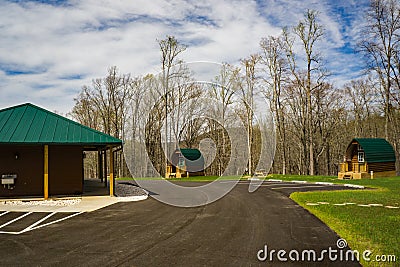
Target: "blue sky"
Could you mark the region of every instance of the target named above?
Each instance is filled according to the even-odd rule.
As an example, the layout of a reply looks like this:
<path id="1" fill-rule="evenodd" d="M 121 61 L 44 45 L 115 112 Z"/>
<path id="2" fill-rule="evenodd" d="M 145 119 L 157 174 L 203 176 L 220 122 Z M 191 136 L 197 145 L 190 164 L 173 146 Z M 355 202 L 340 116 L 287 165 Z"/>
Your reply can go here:
<path id="1" fill-rule="evenodd" d="M 181 58 L 186 61 L 202 61 L 225 62 L 237 64 L 239 60 L 259 51 L 259 42 L 262 37 L 279 34 L 283 26 L 293 26 L 300 20 L 307 9 L 318 10 L 320 22 L 325 28 L 325 39 L 319 47 L 332 75 L 330 79 L 337 87 L 361 75 L 363 64 L 362 57 L 354 52 L 354 48 L 358 42 L 369 0 L 300 0 L 258 0 L 186 1 L 140 0 L 124 1 L 120 0 L 24 1 L 4 1 L 0 1 L 0 108 L 26 102 L 30 102 L 65 114 L 73 108 L 73 101 L 83 85 L 90 85 L 92 79 L 105 76 L 108 67 L 115 65 L 124 73 L 130 73 L 134 76 L 158 72 L 160 56 L 156 39 L 164 39 L 166 35 L 173 35 L 189 46 Z"/>

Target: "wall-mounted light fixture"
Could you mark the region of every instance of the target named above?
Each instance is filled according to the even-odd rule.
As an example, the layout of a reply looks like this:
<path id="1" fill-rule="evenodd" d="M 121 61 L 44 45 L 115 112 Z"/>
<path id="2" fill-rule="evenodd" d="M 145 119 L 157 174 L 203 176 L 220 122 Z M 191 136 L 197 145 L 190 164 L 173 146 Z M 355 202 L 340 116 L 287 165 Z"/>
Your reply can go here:
<path id="1" fill-rule="evenodd" d="M 14 159 L 17 160 L 21 157 L 20 156 L 19 153 L 15 153 L 14 155 Z"/>

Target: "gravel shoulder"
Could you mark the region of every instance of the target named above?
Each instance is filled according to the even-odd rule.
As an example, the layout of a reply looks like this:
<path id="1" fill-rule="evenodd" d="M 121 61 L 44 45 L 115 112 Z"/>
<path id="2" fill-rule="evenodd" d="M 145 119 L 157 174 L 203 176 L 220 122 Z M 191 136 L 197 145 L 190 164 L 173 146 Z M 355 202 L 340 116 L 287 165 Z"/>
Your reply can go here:
<path id="1" fill-rule="evenodd" d="M 134 181 L 116 181 L 115 185 L 116 185 L 115 191 L 115 195 L 118 197 L 122 197 L 141 196 L 147 196 L 148 194 L 148 192 L 134 183 Z"/>

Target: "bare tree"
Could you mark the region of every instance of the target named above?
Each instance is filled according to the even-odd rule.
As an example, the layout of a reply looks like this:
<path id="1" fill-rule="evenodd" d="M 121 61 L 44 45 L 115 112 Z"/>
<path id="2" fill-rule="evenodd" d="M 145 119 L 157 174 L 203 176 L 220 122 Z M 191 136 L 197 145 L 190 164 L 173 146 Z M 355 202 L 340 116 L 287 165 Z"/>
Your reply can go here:
<path id="1" fill-rule="evenodd" d="M 326 76 L 326 73 L 322 65 L 322 59 L 316 48 L 316 44 L 322 37 L 324 32 L 322 26 L 317 21 L 318 12 L 309 10 L 305 13 L 303 20 L 298 23 L 298 25 L 293 28 L 293 33 L 299 40 L 302 46 L 306 68 L 303 71 L 299 70 L 299 58 L 296 54 L 293 48 L 293 39 L 288 31 L 284 29 L 284 33 L 289 64 L 292 74 L 295 79 L 296 85 L 300 87 L 304 93 L 305 97 L 304 109 L 305 113 L 305 122 L 309 162 L 309 174 L 314 176 L 314 133 L 313 124 L 312 95 L 314 91 L 321 86 Z"/>
<path id="2" fill-rule="evenodd" d="M 75 104 L 72 110 L 69 114 L 74 119 L 82 124 L 94 129 L 101 130 L 99 127 L 100 125 L 99 121 L 100 119 L 99 112 L 95 108 L 90 96 L 87 92 L 88 90 L 87 86 L 83 86 L 82 90 L 76 98 L 74 98 Z"/>
<path id="3" fill-rule="evenodd" d="M 108 69 L 108 75 L 104 78 L 100 78 L 92 80 L 92 87 L 87 86 L 83 86 L 82 90 L 78 98 L 74 100 L 76 103 L 71 115 L 81 123 L 93 128 L 104 132 L 117 138 L 123 139 L 128 116 L 127 112 L 128 102 L 130 95 L 130 75 L 122 75 L 118 73 L 118 68 L 114 66 Z M 123 157 L 122 152 L 118 152 L 117 157 L 116 170 L 120 176 L 128 174 Z"/>
<path id="4" fill-rule="evenodd" d="M 330 84 L 324 83 L 315 90 L 313 97 L 314 112 L 313 117 L 316 119 L 313 121 L 316 132 L 315 137 L 316 165 L 316 174 L 331 175 L 338 170 L 333 168 L 331 150 L 333 146 L 338 145 L 334 143 L 340 138 L 342 119 L 345 113 L 345 104 L 342 100 L 341 96 L 343 93 L 337 89 L 336 89 Z"/>
<path id="5" fill-rule="evenodd" d="M 253 126 L 255 103 L 255 95 L 257 94 L 256 85 L 257 81 L 256 76 L 256 64 L 258 64 L 260 60 L 260 55 L 254 54 L 249 57 L 241 61 L 243 66 L 245 70 L 245 74 L 244 81 L 240 85 L 242 102 L 245 108 L 245 123 L 247 130 L 247 137 L 248 161 L 248 172 L 251 176 L 255 170 L 253 164 L 253 153 L 252 149 L 253 143 Z"/>
<path id="6" fill-rule="evenodd" d="M 218 151 L 217 150 L 215 161 L 217 165 L 217 174 L 221 176 L 229 160 L 230 150 L 230 144 L 227 133 L 225 129 L 232 122 L 229 114 L 228 109 L 233 107 L 235 92 L 239 90 L 240 76 L 240 69 L 232 66 L 226 63 L 224 63 L 221 68 L 220 73 L 215 79 L 215 84 L 212 85 L 209 91 L 209 96 L 221 104 L 213 106 L 215 115 L 214 117 L 219 119 L 219 121 L 208 119 L 208 129 L 209 137 L 215 141 Z"/>
<path id="7" fill-rule="evenodd" d="M 393 88 L 393 81 L 397 79 L 398 75 L 398 70 L 395 65 L 396 59 L 399 50 L 400 17 L 399 2 L 394 0 L 371 0 L 370 8 L 367 14 L 368 23 L 363 34 L 364 39 L 360 44 L 362 52 L 366 55 L 368 66 L 370 69 L 377 73 L 381 84 L 384 103 L 385 125 L 385 138 L 389 140 L 389 125 L 391 117 L 391 96 Z"/>
<path id="8" fill-rule="evenodd" d="M 278 146 L 281 150 L 282 174 L 286 174 L 287 164 L 287 153 L 285 115 L 285 103 L 284 105 L 285 98 L 283 88 L 284 83 L 287 78 L 287 69 L 286 54 L 283 47 L 283 41 L 282 36 L 277 37 L 269 36 L 271 37 L 261 39 L 260 45 L 262 50 L 261 58 L 262 64 L 266 66 L 266 76 L 264 81 L 267 85 L 266 90 L 262 91 L 270 102 L 270 108 L 275 118 L 278 135 Z"/>
<path id="9" fill-rule="evenodd" d="M 171 136 L 168 133 L 168 125 L 167 116 L 169 109 L 169 102 L 168 98 L 169 94 L 173 94 L 174 92 L 170 87 L 170 81 L 178 74 L 174 70 L 174 65 L 181 62 L 178 59 L 178 55 L 186 50 L 186 46 L 182 44 L 173 36 L 168 36 L 164 39 L 158 41 L 161 53 L 162 75 L 162 80 L 163 94 L 165 99 L 164 103 L 165 117 L 165 151 L 166 155 L 169 155 L 168 142 L 168 136 Z M 167 157 L 163 157 L 165 158 L 164 163 L 165 168 L 167 167 L 168 161 Z M 166 169 L 162 172 L 165 173 Z"/>
<path id="10" fill-rule="evenodd" d="M 378 102 L 376 98 L 376 91 L 374 90 L 374 86 L 369 78 L 364 79 L 354 80 L 344 85 L 345 93 L 350 102 L 351 107 L 350 111 L 353 116 L 354 128 L 354 132 L 353 136 L 358 137 L 376 137 L 376 122 L 372 119 L 372 115 L 376 113 L 375 106 Z"/>

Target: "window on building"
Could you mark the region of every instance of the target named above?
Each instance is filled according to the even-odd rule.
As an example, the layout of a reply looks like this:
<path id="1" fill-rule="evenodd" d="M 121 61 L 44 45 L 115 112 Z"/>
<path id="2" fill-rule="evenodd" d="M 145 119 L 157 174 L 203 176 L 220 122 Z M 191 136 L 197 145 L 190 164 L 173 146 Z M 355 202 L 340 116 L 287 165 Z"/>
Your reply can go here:
<path id="1" fill-rule="evenodd" d="M 182 157 L 180 157 L 178 163 L 178 167 L 184 167 L 185 165 L 185 159 Z"/>
<path id="2" fill-rule="evenodd" d="M 358 162 L 364 162 L 364 152 L 358 152 Z"/>

